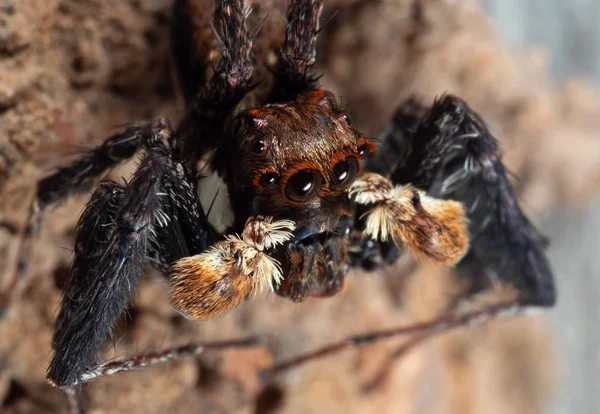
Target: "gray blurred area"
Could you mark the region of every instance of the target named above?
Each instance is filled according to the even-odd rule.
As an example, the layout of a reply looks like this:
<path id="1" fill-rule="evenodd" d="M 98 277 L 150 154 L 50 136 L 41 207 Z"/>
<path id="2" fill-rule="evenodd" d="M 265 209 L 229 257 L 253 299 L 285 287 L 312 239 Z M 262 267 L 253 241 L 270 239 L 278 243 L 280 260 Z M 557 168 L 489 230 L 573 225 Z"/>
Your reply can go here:
<path id="1" fill-rule="evenodd" d="M 544 218 L 540 226 L 551 239 L 550 256 L 558 279 L 559 297 L 558 305 L 549 316 L 561 357 L 562 381 L 558 398 L 550 414 L 600 413 L 600 242 L 600 197 L 593 204 L 583 210 L 557 209 Z M 514 50 L 521 50 L 530 46 L 543 46 L 551 52 L 552 60 L 550 66 L 554 83 L 571 76 L 584 77 L 600 91 L 600 0 L 483 0 L 484 6 L 491 17 L 500 37 Z"/>

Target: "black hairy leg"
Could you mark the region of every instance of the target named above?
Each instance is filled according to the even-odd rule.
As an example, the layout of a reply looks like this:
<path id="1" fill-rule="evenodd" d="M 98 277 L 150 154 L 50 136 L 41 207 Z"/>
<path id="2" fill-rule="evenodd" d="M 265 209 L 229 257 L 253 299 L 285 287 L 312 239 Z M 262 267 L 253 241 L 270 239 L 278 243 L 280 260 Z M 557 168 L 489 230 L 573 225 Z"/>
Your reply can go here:
<path id="1" fill-rule="evenodd" d="M 98 312 L 91 315 L 81 310 L 81 305 L 91 299 L 97 302 L 110 282 L 106 280 L 99 281 L 93 267 L 103 256 L 110 243 L 115 219 L 123 200 L 124 187 L 114 182 L 108 181 L 102 183 L 89 200 L 77 226 L 74 249 L 75 257 L 70 274 L 64 288 L 61 310 L 56 322 L 53 338 L 53 348 L 57 352 L 48 370 L 48 376 L 53 383 L 63 387 L 76 383 L 83 369 L 77 366 L 84 363 L 84 369 L 93 362 L 95 351 L 88 348 L 98 348 L 106 333 L 100 327 L 96 327 L 98 316 L 104 318 L 105 314 Z M 113 288 L 106 293 L 107 299 L 111 300 L 111 294 L 117 290 Z M 94 286 L 99 282 L 103 285 Z M 126 293 L 126 300 L 130 294 Z"/>
<path id="2" fill-rule="evenodd" d="M 186 157 L 191 160 L 198 159 L 203 154 L 218 147 L 223 135 L 223 127 L 245 95 L 253 89 L 251 81 L 253 70 L 251 37 L 247 25 L 242 2 L 238 0 L 221 0 L 216 2 L 212 23 L 213 33 L 220 45 L 221 57 L 210 80 L 196 92 L 188 90 L 187 95 L 195 94 L 191 100 L 184 118 L 178 129 L 178 137 L 184 144 Z M 181 58 L 178 67 L 179 76 L 183 88 L 196 88 L 197 86 L 186 86 L 189 71 L 194 71 L 188 67 L 191 63 Z M 194 2 L 190 0 L 182 0 L 175 3 L 175 14 L 190 17 Z M 175 50 L 177 62 L 179 50 Z M 195 53 L 200 56 L 201 51 Z"/>
<path id="3" fill-rule="evenodd" d="M 178 83 L 186 101 L 190 102 L 205 84 L 208 79 L 207 69 L 210 65 L 210 54 L 215 49 L 211 15 L 205 10 L 213 5 L 213 0 L 175 0 L 172 7 L 173 18 L 171 38 L 171 51 L 178 76 Z"/>
<path id="4" fill-rule="evenodd" d="M 156 234 L 151 239 L 151 251 L 149 255 L 155 266 L 166 275 L 171 275 L 171 265 L 176 261 L 182 258 L 198 254 L 206 250 L 210 241 L 215 240 L 217 236 L 215 231 L 209 223 L 200 203 L 197 187 L 197 181 L 189 168 L 173 156 L 169 161 L 169 166 L 164 173 L 162 185 L 163 196 L 160 209 L 162 222 L 169 225 L 156 226 L 154 230 Z"/>
<path id="5" fill-rule="evenodd" d="M 389 178 L 391 173 L 407 162 L 409 154 L 411 154 L 413 137 L 415 131 L 426 112 L 426 108 L 412 97 L 400 104 L 396 110 L 391 120 L 380 135 L 381 139 L 381 144 L 379 148 L 365 160 L 365 171 L 374 172 Z"/>
<path id="6" fill-rule="evenodd" d="M 97 351 L 111 331 L 117 317 L 124 311 L 141 275 L 143 263 L 153 251 L 164 262 L 177 259 L 190 252 L 198 252 L 206 247 L 208 235 L 205 216 L 200 207 L 190 174 L 177 159 L 177 150 L 172 132 L 165 123 L 162 128 L 145 137 L 146 153 L 132 179 L 126 186 L 106 181 L 94 192 L 77 225 L 72 271 L 67 281 L 53 339 L 54 356 L 48 370 L 48 380 L 60 387 L 70 387 L 78 383 L 81 377 L 94 363 Z M 166 239 L 157 241 L 159 234 Z"/>
<path id="7" fill-rule="evenodd" d="M 41 180 L 37 185 L 36 196 L 30 207 L 30 211 L 26 225 L 18 241 L 17 257 L 13 268 L 6 272 L 8 279 L 7 288 L 0 296 L 0 315 L 4 312 L 26 282 L 29 264 L 42 223 L 44 212 L 49 208 L 55 207 L 65 200 L 74 195 L 84 193 L 91 188 L 96 178 L 117 164 L 132 157 L 143 146 L 156 140 L 161 131 L 168 127 L 165 120 L 160 120 L 154 123 L 142 123 L 129 126 L 105 140 L 103 144 L 92 150 L 87 152 L 78 160 L 69 166 L 58 169 L 55 173 Z"/>
<path id="8" fill-rule="evenodd" d="M 392 182 L 399 184 L 411 183 L 424 189 L 433 197 L 461 201 L 469 217 L 470 251 L 457 265 L 458 271 L 467 278 L 476 291 L 488 287 L 491 280 L 503 281 L 518 291 L 520 300 L 524 305 L 543 306 L 552 306 L 556 298 L 553 276 L 548 262 L 543 251 L 543 241 L 521 210 L 516 196 L 508 180 L 507 172 L 501 161 L 498 143 L 482 119 L 461 99 L 453 96 L 443 96 L 426 112 L 410 136 L 409 151 L 405 161 L 392 174 Z"/>
<path id="9" fill-rule="evenodd" d="M 278 54 L 278 62 L 275 71 L 277 77 L 270 100 L 272 102 L 280 102 L 293 100 L 303 91 L 316 88 L 317 77 L 315 65 L 316 61 L 316 42 L 319 31 L 319 21 L 323 7 L 323 0 L 292 0 L 287 15 L 287 25 L 284 43 Z"/>

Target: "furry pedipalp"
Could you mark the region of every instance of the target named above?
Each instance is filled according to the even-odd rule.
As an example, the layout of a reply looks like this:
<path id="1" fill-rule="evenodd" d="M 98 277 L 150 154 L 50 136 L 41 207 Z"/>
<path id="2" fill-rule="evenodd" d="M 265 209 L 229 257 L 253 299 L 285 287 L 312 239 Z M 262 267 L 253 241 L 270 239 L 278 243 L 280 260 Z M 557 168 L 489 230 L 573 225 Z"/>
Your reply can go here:
<path id="1" fill-rule="evenodd" d="M 349 195 L 359 204 L 372 207 L 366 214 L 365 232 L 369 237 L 383 241 L 392 240 L 396 243 L 401 243 L 418 257 L 426 257 L 445 264 L 453 264 L 459 261 L 467 251 L 469 246 L 466 214 L 462 205 L 457 201 L 435 199 L 409 185 L 395 186 L 388 180 L 378 174 L 368 173 L 360 177 L 350 188 Z"/>
<path id="2" fill-rule="evenodd" d="M 272 290 L 282 281 L 282 274 L 279 262 L 268 255 L 266 251 L 290 239 L 294 228 L 294 223 L 288 220 L 274 221 L 269 217 L 249 217 L 241 236 L 231 235 L 211 246 L 206 252 L 179 260 L 173 265 L 171 304 L 184 315 L 192 319 L 211 319 L 229 310 L 238 304 L 248 295 L 261 290 L 266 286 Z"/>

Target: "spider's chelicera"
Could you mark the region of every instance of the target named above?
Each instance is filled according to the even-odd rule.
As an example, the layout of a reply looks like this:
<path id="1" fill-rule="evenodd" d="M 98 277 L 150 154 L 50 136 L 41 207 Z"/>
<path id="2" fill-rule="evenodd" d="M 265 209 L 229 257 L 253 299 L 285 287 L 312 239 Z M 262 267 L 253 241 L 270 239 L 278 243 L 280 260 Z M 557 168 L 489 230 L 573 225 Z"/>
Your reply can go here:
<path id="1" fill-rule="evenodd" d="M 444 95 L 428 109 L 410 101 L 400 106 L 378 148 L 355 128 L 333 94 L 318 87 L 314 58 L 322 0 L 293 0 L 288 8 L 285 37 L 274 54 L 276 63 L 260 77 L 271 75 L 270 81 L 259 78 L 254 69 L 263 56 L 254 53 L 251 33 L 242 0 L 217 0 L 213 14 L 206 13 L 205 1 L 176 0 L 174 8 L 173 51 L 182 91 L 187 101 L 187 111 L 176 132 L 165 120 L 130 125 L 73 164 L 40 181 L 30 234 L 42 210 L 79 191 L 105 170 L 143 150 L 145 154 L 131 180 L 125 185 L 111 181 L 102 181 L 89 200 L 77 226 L 72 271 L 67 281 L 53 341 L 54 355 L 48 371 L 48 380 L 61 387 L 71 387 L 83 381 L 95 361 L 96 353 L 135 289 L 145 261 L 150 260 L 169 277 L 172 306 L 191 319 L 209 319 L 228 311 L 253 292 L 266 287 L 297 302 L 308 296 L 331 296 L 340 290 L 350 266 L 371 269 L 395 260 L 404 248 L 415 256 L 454 266 L 482 289 L 494 275 L 516 288 L 519 305 L 552 305 L 555 296 L 552 276 L 537 237 L 519 207 L 499 157 L 497 144 L 482 120 L 459 98 Z M 204 75 L 214 48 L 221 56 L 209 80 Z M 196 180 L 196 173 L 209 177 Z M 221 185 L 210 190 L 216 179 Z"/>

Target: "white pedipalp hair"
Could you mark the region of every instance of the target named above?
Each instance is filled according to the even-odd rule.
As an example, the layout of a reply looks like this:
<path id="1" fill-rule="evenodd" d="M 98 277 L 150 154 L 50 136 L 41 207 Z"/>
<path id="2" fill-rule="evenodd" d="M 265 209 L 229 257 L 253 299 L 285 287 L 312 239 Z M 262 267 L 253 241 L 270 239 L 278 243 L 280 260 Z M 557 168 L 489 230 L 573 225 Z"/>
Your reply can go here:
<path id="1" fill-rule="evenodd" d="M 256 279 L 256 283 L 258 290 L 262 291 L 264 286 L 268 286 L 272 292 L 274 290 L 276 285 L 279 285 L 283 279 L 281 267 L 279 261 L 261 252 L 258 261 L 254 275 Z"/>

